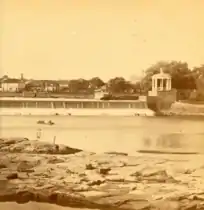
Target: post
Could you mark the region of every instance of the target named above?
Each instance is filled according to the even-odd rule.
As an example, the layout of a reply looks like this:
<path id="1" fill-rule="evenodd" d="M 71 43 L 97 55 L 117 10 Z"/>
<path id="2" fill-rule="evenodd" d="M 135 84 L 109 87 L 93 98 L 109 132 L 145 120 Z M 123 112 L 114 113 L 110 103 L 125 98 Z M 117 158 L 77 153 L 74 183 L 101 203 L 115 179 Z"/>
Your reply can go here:
<path id="1" fill-rule="evenodd" d="M 56 136 L 54 136 L 53 141 L 54 146 L 56 141 Z"/>
<path id="2" fill-rule="evenodd" d="M 51 107 L 53 110 L 54 106 L 54 103 L 52 101 L 51 103 Z"/>

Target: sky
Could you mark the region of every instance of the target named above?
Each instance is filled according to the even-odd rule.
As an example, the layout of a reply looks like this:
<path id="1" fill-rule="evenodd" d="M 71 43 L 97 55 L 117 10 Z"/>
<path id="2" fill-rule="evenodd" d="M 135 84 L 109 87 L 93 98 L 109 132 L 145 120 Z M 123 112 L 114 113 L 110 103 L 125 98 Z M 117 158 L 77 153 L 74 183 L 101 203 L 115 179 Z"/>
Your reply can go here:
<path id="1" fill-rule="evenodd" d="M 188 62 L 190 67 L 197 66 L 204 63 L 204 0 L 0 0 L 0 76 L 4 75 L 8 75 L 12 77 L 19 77 L 22 72 L 26 78 L 47 79 L 58 79 L 89 78 L 98 76 L 105 80 L 117 76 L 121 76 L 128 79 L 142 74 L 142 71 L 160 60 L 178 60 Z"/>

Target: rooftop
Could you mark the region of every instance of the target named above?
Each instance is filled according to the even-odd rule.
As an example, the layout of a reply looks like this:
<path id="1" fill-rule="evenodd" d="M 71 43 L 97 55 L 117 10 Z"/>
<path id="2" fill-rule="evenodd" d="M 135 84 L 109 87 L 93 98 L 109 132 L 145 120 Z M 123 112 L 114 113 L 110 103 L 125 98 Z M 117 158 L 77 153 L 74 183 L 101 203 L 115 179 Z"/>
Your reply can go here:
<path id="1" fill-rule="evenodd" d="M 169 79 L 171 78 L 171 75 L 167 73 L 164 73 L 162 68 L 160 68 L 160 73 L 156 74 L 151 77 L 154 79 L 158 79 L 162 78 Z"/>

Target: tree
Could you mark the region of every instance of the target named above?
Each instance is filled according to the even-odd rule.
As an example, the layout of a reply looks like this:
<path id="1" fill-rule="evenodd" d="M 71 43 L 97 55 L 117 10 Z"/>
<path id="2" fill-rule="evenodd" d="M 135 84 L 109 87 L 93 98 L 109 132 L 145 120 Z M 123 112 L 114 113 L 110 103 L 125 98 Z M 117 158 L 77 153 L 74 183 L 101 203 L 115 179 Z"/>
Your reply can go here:
<path id="1" fill-rule="evenodd" d="M 98 77 L 93 77 L 93 78 L 89 80 L 89 82 L 91 86 L 93 89 L 97 89 L 105 85 L 104 81 L 102 80 Z"/>
<path id="2" fill-rule="evenodd" d="M 134 84 L 132 84 L 132 87 L 134 91 L 134 93 L 141 93 L 141 82 L 137 82 Z"/>
<path id="3" fill-rule="evenodd" d="M 195 79 L 193 75 L 191 70 L 188 68 L 188 64 L 185 62 L 180 62 L 174 61 L 168 62 L 164 61 L 160 61 L 147 69 L 146 71 L 146 75 L 143 79 L 142 82 L 142 86 L 146 91 L 151 89 L 151 79 L 154 74 L 159 73 L 161 68 L 162 68 L 165 73 L 169 73 L 171 75 L 172 79 L 172 88 L 179 89 L 195 89 L 196 87 Z"/>
<path id="4" fill-rule="evenodd" d="M 89 87 L 89 81 L 88 81 L 84 79 L 73 79 L 75 80 L 70 80 L 69 83 L 69 88 L 70 92 L 74 93 L 83 92 L 87 92 L 87 91 Z"/>
<path id="5" fill-rule="evenodd" d="M 122 77 L 116 77 L 114 78 L 109 80 L 107 84 L 108 88 L 111 93 L 124 93 L 131 89 L 132 89 L 132 88 L 131 84 Z"/>
<path id="6" fill-rule="evenodd" d="M 193 74 L 195 78 L 196 82 L 197 94 L 197 99 L 202 100 L 204 100 L 204 65 L 199 66 L 201 67 L 197 67 L 193 69 Z"/>

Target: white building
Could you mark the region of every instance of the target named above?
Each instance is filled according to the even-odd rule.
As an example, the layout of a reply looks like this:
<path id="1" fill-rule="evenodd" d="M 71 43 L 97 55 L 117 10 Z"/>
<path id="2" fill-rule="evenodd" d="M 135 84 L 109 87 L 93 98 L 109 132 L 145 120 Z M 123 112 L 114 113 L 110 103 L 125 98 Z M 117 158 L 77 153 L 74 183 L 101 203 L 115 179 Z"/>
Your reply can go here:
<path id="1" fill-rule="evenodd" d="M 149 96 L 157 96 L 158 92 L 167 91 L 171 91 L 172 87 L 171 86 L 171 75 L 166 73 L 164 73 L 162 69 L 160 69 L 160 73 L 156 74 L 152 76 L 152 89 L 153 90 L 149 91 Z"/>
<path id="2" fill-rule="evenodd" d="M 1 91 L 4 92 L 17 92 L 23 89 L 24 87 L 25 89 L 25 82 L 18 79 L 8 79 L 3 81 L 2 80 L 1 87 Z"/>
<path id="3" fill-rule="evenodd" d="M 108 93 L 105 86 L 101 87 L 101 88 L 94 91 L 94 98 L 96 99 L 100 99 L 107 95 L 108 95 Z"/>

